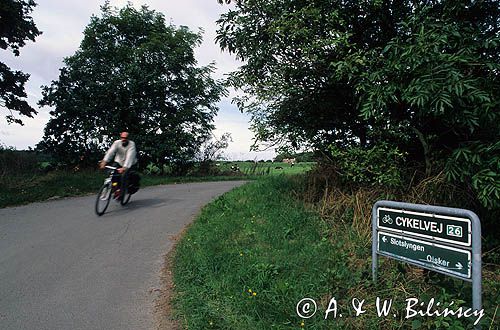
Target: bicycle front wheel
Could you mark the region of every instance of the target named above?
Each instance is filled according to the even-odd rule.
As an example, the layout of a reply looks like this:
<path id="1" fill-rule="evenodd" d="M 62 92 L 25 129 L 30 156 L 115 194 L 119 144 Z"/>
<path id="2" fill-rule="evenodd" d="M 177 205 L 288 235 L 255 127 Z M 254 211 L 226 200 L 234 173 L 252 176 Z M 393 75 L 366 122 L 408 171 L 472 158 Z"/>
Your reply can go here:
<path id="1" fill-rule="evenodd" d="M 97 197 L 95 205 L 95 211 L 98 216 L 102 216 L 105 212 L 110 202 L 112 193 L 111 184 L 109 183 L 105 183 L 100 189 L 98 194 Z"/>

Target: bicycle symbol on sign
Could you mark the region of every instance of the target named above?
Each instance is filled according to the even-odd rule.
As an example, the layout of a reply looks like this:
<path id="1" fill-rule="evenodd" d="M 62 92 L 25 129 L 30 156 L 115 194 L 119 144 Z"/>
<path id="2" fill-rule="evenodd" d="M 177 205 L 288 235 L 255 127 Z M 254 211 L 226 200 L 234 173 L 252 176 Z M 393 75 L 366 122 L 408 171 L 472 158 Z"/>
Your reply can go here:
<path id="1" fill-rule="evenodd" d="M 391 215 L 386 214 L 382 219 L 383 224 L 384 223 L 391 224 L 393 223 L 393 219 L 389 216 Z"/>

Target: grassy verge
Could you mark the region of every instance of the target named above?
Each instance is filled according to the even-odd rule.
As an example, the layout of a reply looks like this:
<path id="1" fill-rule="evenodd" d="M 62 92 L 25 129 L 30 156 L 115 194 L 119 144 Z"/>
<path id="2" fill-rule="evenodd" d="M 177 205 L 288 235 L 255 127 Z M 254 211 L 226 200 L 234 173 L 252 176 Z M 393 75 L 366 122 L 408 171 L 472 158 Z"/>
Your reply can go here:
<path id="1" fill-rule="evenodd" d="M 106 175 L 103 171 L 81 171 L 74 173 L 70 171 L 55 171 L 44 174 L 39 173 L 31 174 L 3 176 L 0 180 L 0 184 L 2 188 L 0 191 L 0 207 L 26 204 L 32 202 L 41 201 L 53 198 L 65 197 L 82 195 L 97 192 L 103 181 Z M 255 176 L 236 175 L 232 176 L 178 177 L 172 177 L 141 175 L 141 187 L 165 184 L 196 182 L 221 181 L 230 180 L 250 180 L 255 179 Z"/>
<path id="2" fill-rule="evenodd" d="M 425 311 L 432 297 L 441 305 L 441 312 L 446 306 L 456 311 L 461 305 L 465 309 L 471 304 L 471 284 L 384 258 L 379 262 L 379 280 L 375 285 L 371 280 L 370 210 L 362 208 L 355 202 L 341 211 L 335 219 L 320 217 L 319 213 L 305 208 L 302 201 L 303 185 L 298 181 L 286 176 L 270 176 L 258 180 L 224 195 L 206 207 L 178 245 L 174 259 L 174 279 L 176 291 L 174 302 L 178 317 L 187 329 L 453 329 L 469 329 L 477 317 L 463 318 L 439 316 L 406 318 L 406 298 L 416 298 L 425 304 L 417 309 Z M 483 303 L 485 314 L 481 321 L 483 329 L 496 329 L 495 314 L 499 302 L 500 274 L 498 266 L 486 264 L 483 270 Z M 296 312 L 296 304 L 305 297 L 315 299 L 319 311 L 310 319 L 301 319 Z M 376 298 L 393 302 L 388 316 L 377 316 Z M 332 311 L 326 321 L 325 314 L 333 296 L 338 305 L 337 318 Z M 364 313 L 357 316 L 352 304 L 354 298 L 363 301 Z"/>
<path id="3" fill-rule="evenodd" d="M 0 178 L 0 184 L 2 188 L 0 191 L 0 207 L 25 204 L 32 202 L 45 200 L 54 197 L 62 197 L 75 196 L 92 192 L 97 191 L 99 186 L 103 183 L 104 176 L 100 173 L 92 171 L 75 173 L 60 171 L 55 171 L 45 174 L 34 173 L 36 174 L 10 175 Z"/>
<path id="4" fill-rule="evenodd" d="M 0 207 L 26 204 L 27 203 L 46 200 L 50 198 L 75 196 L 97 192 L 106 176 L 105 172 L 94 170 L 84 170 L 76 172 L 59 170 L 46 173 L 41 173 L 34 168 L 22 173 L 11 171 L 6 173 L 1 171 L 0 180 Z M 313 163 L 301 163 L 292 167 L 288 164 L 279 163 L 223 162 L 221 166 L 221 173 L 226 173 L 231 175 L 195 176 L 197 175 L 180 177 L 166 176 L 161 176 L 141 174 L 141 187 L 164 184 L 237 180 L 253 180 L 263 175 L 295 174 L 304 172 L 312 168 Z M 237 163 L 241 170 L 233 173 L 229 167 Z M 276 167 L 283 167 L 277 170 Z"/>
<path id="5" fill-rule="evenodd" d="M 174 262 L 174 279 L 178 293 L 177 306 L 186 320 L 186 327 L 190 329 L 266 329 L 299 326 L 300 320 L 295 314 L 295 302 L 311 294 L 320 294 L 327 286 L 329 274 L 326 270 L 334 257 L 330 252 L 330 244 L 318 231 L 319 219 L 290 198 L 282 176 L 260 179 L 224 195 L 204 209 L 201 215 L 188 231 L 178 246 Z"/>

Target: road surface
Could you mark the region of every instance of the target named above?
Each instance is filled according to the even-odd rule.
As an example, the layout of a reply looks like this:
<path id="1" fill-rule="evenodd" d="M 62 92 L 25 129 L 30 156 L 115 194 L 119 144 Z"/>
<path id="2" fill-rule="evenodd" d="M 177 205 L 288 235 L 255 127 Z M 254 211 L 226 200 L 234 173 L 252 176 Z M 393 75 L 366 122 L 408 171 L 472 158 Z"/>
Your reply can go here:
<path id="1" fill-rule="evenodd" d="M 57 200 L 10 208 L 0 209 L 0 329 L 35 329 L 40 330 L 73 329 L 154 329 L 154 296 L 150 290 L 159 287 L 159 278 L 164 256 L 172 247 L 172 238 L 182 230 L 196 215 L 204 205 L 217 196 L 245 182 L 239 181 L 197 183 L 159 186 L 141 189 L 131 200 L 130 204 L 124 207 L 112 200 L 106 214 L 98 218 L 94 212 L 95 196 L 89 196 Z"/>

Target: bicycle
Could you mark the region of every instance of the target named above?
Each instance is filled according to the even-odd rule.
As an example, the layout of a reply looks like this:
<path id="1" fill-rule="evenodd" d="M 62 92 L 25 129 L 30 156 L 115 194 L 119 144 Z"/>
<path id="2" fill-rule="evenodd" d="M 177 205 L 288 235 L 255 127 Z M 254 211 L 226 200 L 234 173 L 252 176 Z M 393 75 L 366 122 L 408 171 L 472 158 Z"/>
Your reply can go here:
<path id="1" fill-rule="evenodd" d="M 121 187 L 121 175 L 117 172 L 118 168 L 116 167 L 106 165 L 105 168 L 110 169 L 109 176 L 105 180 L 98 193 L 95 206 L 95 211 L 98 216 L 102 216 L 105 212 L 109 204 L 111 199 L 118 199 L 121 205 L 126 205 L 130 200 L 132 194 L 128 190 L 128 183 Z"/>

